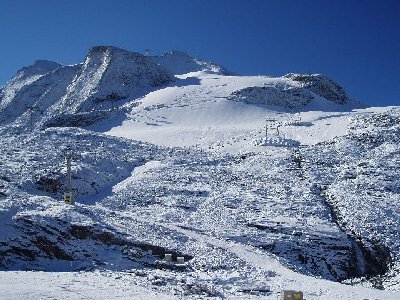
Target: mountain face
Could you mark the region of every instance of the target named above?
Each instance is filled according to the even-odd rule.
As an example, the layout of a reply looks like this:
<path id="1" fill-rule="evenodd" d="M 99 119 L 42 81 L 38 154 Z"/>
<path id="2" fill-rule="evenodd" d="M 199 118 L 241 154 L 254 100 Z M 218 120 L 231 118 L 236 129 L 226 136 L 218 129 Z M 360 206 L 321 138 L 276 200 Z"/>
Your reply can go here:
<path id="1" fill-rule="evenodd" d="M 31 119 L 36 123 L 47 114 L 49 109 L 61 99 L 65 94 L 67 88 L 80 69 L 80 65 L 72 66 L 59 66 L 56 69 L 42 75 L 32 75 L 29 79 L 35 78 L 35 80 L 31 80 L 16 91 L 12 98 L 3 98 L 1 104 L 0 123 L 6 124 L 12 122 L 14 122 L 16 126 L 22 127 L 27 126 Z M 8 93 L 12 90 L 14 85 L 7 85 L 4 90 Z M 22 84 L 19 80 L 17 84 Z"/>
<path id="2" fill-rule="evenodd" d="M 105 47 L 101 46 L 91 48 L 86 58 L 79 73 L 68 87 L 67 92 L 61 101 L 66 110 L 74 112 L 80 112 L 103 107 L 105 102 L 116 101 L 130 97 L 134 99 L 147 93 L 153 89 L 155 89 L 174 81 L 175 79 L 171 74 L 152 62 L 149 58 L 138 53 L 133 53 L 113 47 Z"/>
<path id="3" fill-rule="evenodd" d="M 15 121 L 18 117 L 22 118 L 18 124 L 27 122 L 27 115 L 34 115 L 35 121 L 50 124 L 61 117 L 67 124 L 71 114 L 86 113 L 95 110 L 104 110 L 112 108 L 125 99 L 135 99 L 176 80 L 172 75 L 146 57 L 138 53 L 129 52 L 115 47 L 99 46 L 91 49 L 82 64 L 71 66 L 63 66 L 59 64 L 45 61 L 38 61 L 33 66 L 24 68 L 2 89 L 0 101 L 1 123 L 9 123 Z"/>
<path id="4" fill-rule="evenodd" d="M 31 66 L 22 68 L 21 70 L 17 72 L 15 76 L 8 82 L 6 86 L 1 89 L 0 96 L 0 107 L 2 108 L 8 105 L 13 99 L 20 90 L 26 86 L 34 82 L 44 75 L 62 66 L 58 63 L 42 60 L 38 60 Z"/>
<path id="5" fill-rule="evenodd" d="M 53 83 L 52 81 L 42 80 L 37 83 L 35 83 L 47 74 L 52 72 L 61 67 L 61 65 L 54 62 L 40 60 L 35 62 L 32 66 L 26 67 L 17 72 L 17 74 L 8 82 L 6 86 L 1 89 L 0 94 L 0 110 L 1 114 L 0 121 L 10 120 L 13 121 L 17 117 L 27 110 L 27 108 L 33 105 L 40 97 L 46 93 L 46 87 Z"/>
<path id="6" fill-rule="evenodd" d="M 44 60 L 36 60 L 32 66 L 22 68 L 10 81 L 10 83 L 27 80 L 30 78 L 36 78 L 39 76 L 44 75 L 49 72 L 53 71 L 61 67 L 61 65 L 55 62 Z M 34 80 L 29 80 L 32 81 Z"/>
<path id="7" fill-rule="evenodd" d="M 400 199 L 398 162 L 400 158 L 400 111 L 398 107 L 360 108 L 337 83 L 322 75 L 289 74 L 281 77 L 255 76 L 238 76 L 215 64 L 196 59 L 183 52 L 174 51 L 160 56 L 146 56 L 113 47 L 92 47 L 82 63 L 70 67 L 42 60 L 18 72 L 0 92 L 0 154 L 2 158 L 0 173 L 0 222 L 3 233 L 0 237 L 0 270 L 31 270 L 100 273 L 133 286 L 141 286 L 166 298 L 248 298 L 246 292 L 264 299 L 276 299 L 282 290 L 295 288 L 303 291 L 306 299 L 319 299 L 326 296 L 344 299 L 397 299 L 400 291 Z M 61 200 L 68 188 L 66 157 L 72 157 L 71 178 L 75 206 Z"/>

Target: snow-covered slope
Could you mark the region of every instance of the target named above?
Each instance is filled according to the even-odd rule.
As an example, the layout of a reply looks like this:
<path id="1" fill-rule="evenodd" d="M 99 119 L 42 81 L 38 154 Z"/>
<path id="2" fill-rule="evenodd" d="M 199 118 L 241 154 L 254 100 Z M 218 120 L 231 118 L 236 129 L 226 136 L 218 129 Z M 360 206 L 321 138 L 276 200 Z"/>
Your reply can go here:
<path id="1" fill-rule="evenodd" d="M 46 74 L 51 74 L 61 66 L 60 64 L 53 62 L 40 60 L 35 62 L 32 66 L 26 67 L 17 72 L 17 73 L 0 92 L 0 122 L 2 123 L 11 122 L 36 104 L 41 98 L 45 97 L 49 90 L 53 89 L 52 85 L 62 78 L 53 78 L 57 76 L 55 75 L 46 76 Z"/>
<path id="2" fill-rule="evenodd" d="M 396 107 L 366 109 L 348 98 L 341 87 L 322 75 L 288 75 L 275 78 L 263 76 L 227 76 L 209 69 L 212 64 L 198 64 L 189 57 L 186 65 L 181 62 L 187 54 L 175 53 L 164 64 L 151 58 L 111 47 L 94 47 L 82 65 L 53 67 L 22 78 L 15 93 L 3 107 L 16 108 L 14 117 L 2 117 L 0 154 L 3 158 L 0 170 L 0 265 L 1 289 L 0 298 L 11 299 L 51 297 L 89 297 L 104 298 L 112 296 L 172 299 L 180 298 L 277 299 L 283 289 L 302 290 L 306 299 L 400 299 L 399 256 L 400 220 L 399 161 L 400 109 Z M 61 201 L 67 185 L 65 155 L 73 152 L 72 183 L 76 204 L 72 206 Z M 43 282 L 52 280 L 52 287 L 34 287 L 32 282 Z M 10 95 L 15 80 L 2 89 L 2 95 Z M 39 109 L 42 114 L 22 109 L 25 104 Z M 15 277 L 31 285 L 23 287 L 15 284 Z M 172 254 L 172 262 L 165 261 L 166 254 Z M 71 279 L 70 283 L 60 280 L 60 276 Z M 115 110 L 109 110 L 114 100 Z"/>
<path id="3" fill-rule="evenodd" d="M 267 124 L 275 128 L 279 125 L 288 124 L 301 118 L 305 121 L 325 122 L 317 120 L 323 115 L 333 116 L 348 113 L 354 108 L 359 106 L 350 100 L 343 104 L 330 101 L 308 89 L 300 86 L 298 82 L 286 77 L 273 78 L 264 76 L 229 76 L 211 75 L 198 72 L 179 76 L 182 83 L 178 86 L 172 86 L 152 92 L 140 99 L 136 106 L 132 108 L 121 125 L 113 127 L 108 133 L 114 135 L 142 140 L 166 146 L 192 146 L 197 145 L 205 149 L 211 144 L 210 148 L 219 147 L 218 143 L 234 139 L 240 136 L 244 138 L 247 134 L 247 139 L 260 138 L 253 133 L 264 130 L 266 119 L 275 119 Z M 346 131 L 342 119 L 336 126 L 336 132 L 327 127 L 322 133 L 313 130 L 320 127 L 306 126 L 295 127 L 291 130 L 283 133 L 303 143 L 315 143 L 324 139 L 328 139 Z M 319 135 L 319 139 L 314 140 L 312 134 Z M 237 143 L 234 149 L 241 149 Z M 225 144 L 226 149 L 231 147 Z"/>

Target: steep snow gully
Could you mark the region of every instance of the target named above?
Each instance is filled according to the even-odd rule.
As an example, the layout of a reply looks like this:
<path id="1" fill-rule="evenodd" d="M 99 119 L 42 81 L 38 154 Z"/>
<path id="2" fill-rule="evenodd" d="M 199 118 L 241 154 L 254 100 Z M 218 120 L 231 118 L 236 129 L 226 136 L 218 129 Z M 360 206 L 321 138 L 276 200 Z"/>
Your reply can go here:
<path id="1" fill-rule="evenodd" d="M 147 56 L 108 46 L 98 46 L 91 49 L 82 64 L 66 66 L 42 60 L 19 71 L 0 91 L 0 223 L 3 229 L 0 238 L 0 258 L 1 298 L 10 299 L 66 296 L 66 289 L 23 289 L 23 297 L 9 292 L 13 276 L 42 280 L 41 270 L 56 283 L 52 272 L 69 272 L 80 279 L 72 286 L 81 291 L 70 298 L 86 297 L 83 285 L 93 279 L 98 285 L 118 281 L 121 297 L 132 295 L 147 298 L 143 290 L 163 299 L 214 297 L 240 299 L 256 298 L 277 299 L 282 289 L 303 290 L 305 299 L 400 299 L 400 176 L 400 109 L 396 107 L 366 108 L 356 101 L 348 98 L 343 88 L 327 77 L 317 74 L 289 74 L 281 77 L 239 76 L 216 64 L 200 60 L 180 51 L 172 51 L 160 56 Z M 67 189 L 65 156 L 72 153 L 72 190 L 76 205 L 65 204 L 62 200 Z"/>

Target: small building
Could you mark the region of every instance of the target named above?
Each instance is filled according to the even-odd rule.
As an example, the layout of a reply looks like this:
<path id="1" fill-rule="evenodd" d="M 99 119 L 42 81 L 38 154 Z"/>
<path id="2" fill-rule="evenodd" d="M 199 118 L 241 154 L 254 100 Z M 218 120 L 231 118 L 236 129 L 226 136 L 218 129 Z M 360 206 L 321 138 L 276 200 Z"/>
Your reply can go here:
<path id="1" fill-rule="evenodd" d="M 281 300 L 303 300 L 303 292 L 299 291 L 289 290 L 282 290 L 281 295 Z"/>

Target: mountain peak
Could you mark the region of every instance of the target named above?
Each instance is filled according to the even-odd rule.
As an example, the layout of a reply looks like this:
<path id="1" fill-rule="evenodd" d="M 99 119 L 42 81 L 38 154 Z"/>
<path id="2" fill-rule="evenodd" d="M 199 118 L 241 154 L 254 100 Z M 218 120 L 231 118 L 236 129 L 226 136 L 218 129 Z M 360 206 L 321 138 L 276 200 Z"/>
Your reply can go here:
<path id="1" fill-rule="evenodd" d="M 39 75 L 43 75 L 50 72 L 62 67 L 62 65 L 56 62 L 51 61 L 47 60 L 36 60 L 32 65 L 25 67 L 18 71 L 16 75 L 14 76 L 12 80 L 22 80 L 32 76 Z"/>
<path id="2" fill-rule="evenodd" d="M 173 50 L 163 54 L 160 56 L 152 56 L 153 61 L 175 75 L 186 74 L 192 72 L 204 72 L 213 74 L 228 75 L 236 75 L 225 68 L 217 64 L 199 59 L 193 57 L 186 52 L 178 50 Z"/>
<path id="3" fill-rule="evenodd" d="M 102 45 L 95 45 L 97 46 L 93 46 L 89 49 L 89 53 L 92 52 L 104 52 L 108 50 L 117 50 L 115 49 L 123 50 L 119 48 L 114 46 Z"/>
<path id="4" fill-rule="evenodd" d="M 30 67 L 35 67 L 39 69 L 52 69 L 57 68 L 61 66 L 62 65 L 58 63 L 53 61 L 48 60 L 44 60 L 40 59 L 33 62 L 35 63 Z"/>
<path id="5" fill-rule="evenodd" d="M 166 52 L 160 56 L 165 57 L 170 56 L 177 57 L 181 57 L 192 58 L 192 56 L 191 56 L 186 52 L 178 50 L 173 50 Z"/>
<path id="6" fill-rule="evenodd" d="M 119 55 L 117 54 L 124 55 L 134 57 L 144 57 L 144 55 L 140 53 L 136 52 L 134 52 L 119 48 L 114 46 L 100 45 L 98 46 L 94 46 L 89 49 L 88 54 L 87 56 L 91 56 L 97 54 L 101 54 L 101 55 L 106 53 L 110 55 Z"/>

